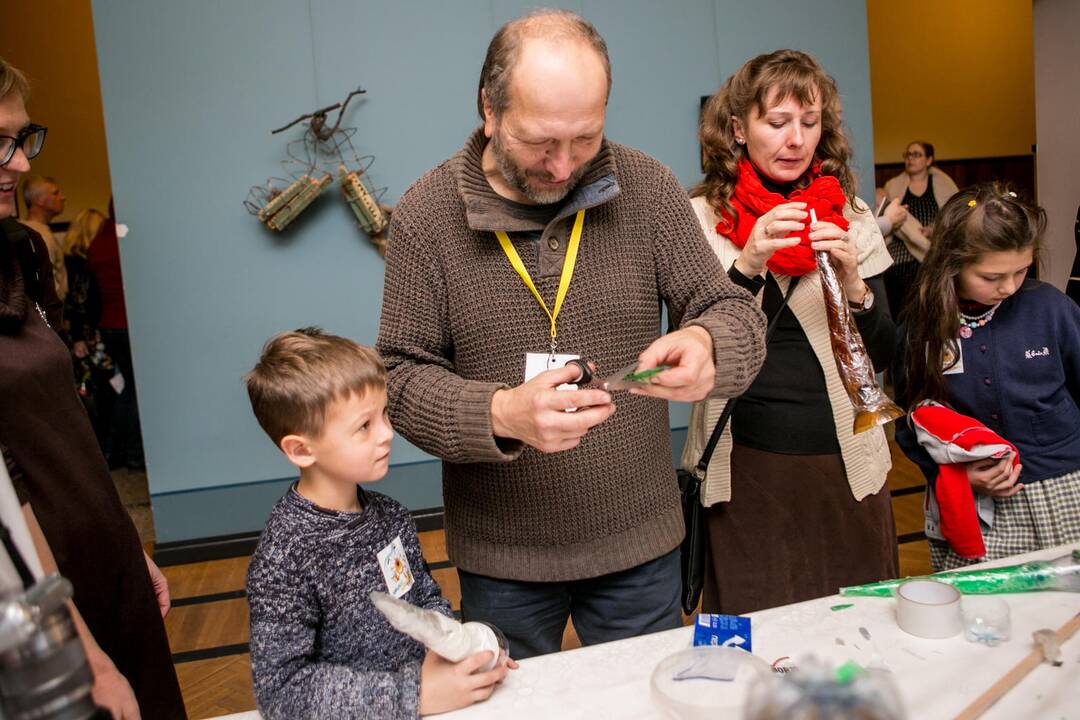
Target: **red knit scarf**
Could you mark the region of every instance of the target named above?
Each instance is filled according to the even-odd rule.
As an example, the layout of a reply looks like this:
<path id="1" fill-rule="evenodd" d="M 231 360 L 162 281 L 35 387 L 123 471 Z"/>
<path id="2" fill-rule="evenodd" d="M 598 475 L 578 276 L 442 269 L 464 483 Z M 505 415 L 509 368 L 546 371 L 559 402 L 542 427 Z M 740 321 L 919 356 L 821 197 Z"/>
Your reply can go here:
<path id="1" fill-rule="evenodd" d="M 796 189 L 786 197 L 765 188 L 748 158 L 744 157 L 739 164 L 739 173 L 734 193 L 730 201 L 736 212 L 734 218 L 727 212 L 723 212 L 715 231 L 729 239 L 739 248 L 745 247 L 758 218 L 780 204 L 799 201 L 807 203 L 806 212 L 814 208 L 819 222 L 830 222 L 844 230 L 848 230 L 848 222 L 843 216 L 843 206 L 846 201 L 842 188 L 834 176 L 821 175 L 820 164 L 815 163 L 809 170 L 810 184 L 802 189 Z M 816 269 L 816 260 L 808 238 L 810 221 L 806 220 L 806 227 L 797 235 L 802 239 L 798 245 L 776 251 L 767 262 L 767 267 L 775 273 L 790 276 L 802 276 Z"/>

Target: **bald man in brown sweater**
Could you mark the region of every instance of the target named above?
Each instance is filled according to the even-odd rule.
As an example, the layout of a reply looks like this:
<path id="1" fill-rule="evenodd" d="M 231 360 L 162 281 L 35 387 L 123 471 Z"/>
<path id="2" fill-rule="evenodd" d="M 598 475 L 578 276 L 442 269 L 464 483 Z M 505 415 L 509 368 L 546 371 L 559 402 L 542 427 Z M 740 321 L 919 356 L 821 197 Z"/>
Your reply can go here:
<path id="1" fill-rule="evenodd" d="M 571 12 L 543 11 L 506 24 L 492 40 L 482 72 L 478 104 L 484 122 L 460 152 L 419 179 L 404 195 L 392 219 L 378 347 L 388 366 L 391 419 L 403 436 L 442 460 L 448 554 L 460 571 L 463 617 L 494 623 L 508 636 L 515 658 L 557 651 L 568 616 L 584 645 L 679 626 L 679 547 L 684 531 L 671 451 L 667 401 L 736 396 L 751 383 L 764 358 L 764 319 L 750 295 L 732 284 L 705 242 L 685 192 L 669 169 L 643 153 L 605 140 L 603 129 L 611 76 L 605 43 L 592 26 Z M 556 389 L 574 381 L 580 371 L 563 363 L 574 355 L 590 360 L 602 376 L 637 361 L 639 370 L 669 364 L 645 389 L 612 394 L 596 388 Z M 677 330 L 661 336 L 662 303 Z"/>

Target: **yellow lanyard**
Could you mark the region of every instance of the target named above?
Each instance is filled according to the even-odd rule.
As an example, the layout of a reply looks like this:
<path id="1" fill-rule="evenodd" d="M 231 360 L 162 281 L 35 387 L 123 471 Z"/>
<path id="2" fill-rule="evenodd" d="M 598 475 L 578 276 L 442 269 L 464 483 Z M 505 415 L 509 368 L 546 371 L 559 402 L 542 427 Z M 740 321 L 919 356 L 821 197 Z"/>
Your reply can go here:
<path id="1" fill-rule="evenodd" d="M 556 321 L 571 282 L 581 237 L 585 210 L 579 210 L 576 215 L 565 257 L 553 311 L 549 309 L 536 288 L 528 272 L 506 233 L 501 231 L 495 232 L 501 246 L 509 261 L 550 319 L 551 354 L 555 355 L 557 331 Z"/>

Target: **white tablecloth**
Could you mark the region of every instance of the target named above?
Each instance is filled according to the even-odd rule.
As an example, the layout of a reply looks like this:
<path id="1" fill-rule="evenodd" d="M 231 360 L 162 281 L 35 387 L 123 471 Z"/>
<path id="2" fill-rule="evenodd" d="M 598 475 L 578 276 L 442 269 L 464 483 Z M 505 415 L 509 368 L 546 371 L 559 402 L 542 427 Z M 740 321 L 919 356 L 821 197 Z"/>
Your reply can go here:
<path id="1" fill-rule="evenodd" d="M 949 719 L 995 682 L 1030 651 L 1032 631 L 1042 628 L 1056 629 L 1080 611 L 1080 594 L 1051 592 L 1000 595 L 1011 607 L 1012 639 L 995 648 L 965 641 L 962 635 L 942 640 L 927 640 L 908 635 L 896 626 L 894 599 L 829 597 L 751 614 L 753 653 L 770 663 L 785 655 L 797 659 L 812 654 L 837 666 L 851 659 L 864 666 L 882 664 L 892 672 L 911 720 Z M 500 686 L 488 701 L 439 717 L 449 720 L 493 718 L 519 720 L 541 719 L 662 718 L 665 714 L 650 698 L 650 677 L 658 661 L 691 645 L 692 627 L 680 629 L 528 659 Z M 996 719 L 1043 718 L 1080 720 L 1080 634 L 1063 646 L 1064 666 L 1041 665 L 983 716 Z M 1070 552 L 1069 546 L 988 563 L 984 566 L 1009 565 L 1033 559 L 1048 559 Z M 258 720 L 257 712 L 230 716 L 229 720 Z M 831 606 L 851 602 L 854 607 L 832 612 Z M 859 629 L 866 628 L 871 638 L 868 642 Z"/>

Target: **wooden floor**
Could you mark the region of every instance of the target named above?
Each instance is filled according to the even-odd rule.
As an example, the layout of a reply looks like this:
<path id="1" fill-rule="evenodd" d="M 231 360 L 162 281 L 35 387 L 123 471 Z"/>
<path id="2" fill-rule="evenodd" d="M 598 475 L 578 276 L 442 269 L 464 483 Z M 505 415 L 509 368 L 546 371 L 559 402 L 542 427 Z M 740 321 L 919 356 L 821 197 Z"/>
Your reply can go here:
<path id="1" fill-rule="evenodd" d="M 247 605 L 243 594 L 248 558 L 244 557 L 163 568 L 169 581 L 175 605 L 165 621 L 187 710 L 193 720 L 254 709 L 247 644 L 249 637 Z M 928 546 L 922 534 L 923 524 L 922 505 L 924 484 L 921 474 L 891 443 L 894 466 L 889 478 L 898 537 L 900 541 L 900 567 L 902 576 L 930 573 Z M 455 610 L 459 608 L 460 593 L 456 569 L 448 565 L 443 531 L 421 532 L 421 541 L 426 559 L 434 567 L 433 574 Z M 564 639 L 564 648 L 576 647 L 579 642 L 569 626 Z"/>

